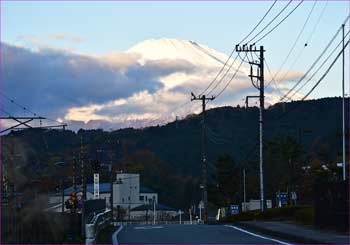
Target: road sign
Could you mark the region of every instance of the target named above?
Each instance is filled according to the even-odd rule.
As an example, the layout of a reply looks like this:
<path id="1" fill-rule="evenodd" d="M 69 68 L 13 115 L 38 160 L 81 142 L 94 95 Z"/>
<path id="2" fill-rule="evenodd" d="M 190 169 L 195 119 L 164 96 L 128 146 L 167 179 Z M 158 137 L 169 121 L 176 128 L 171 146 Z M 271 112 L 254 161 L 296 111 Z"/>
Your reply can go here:
<path id="1" fill-rule="evenodd" d="M 230 206 L 231 212 L 232 215 L 236 215 L 239 214 L 239 205 L 232 205 Z"/>
<path id="2" fill-rule="evenodd" d="M 288 203 L 287 193 L 285 192 L 277 192 L 276 195 L 277 202 L 279 207 L 281 207 L 283 205 L 287 205 Z"/>

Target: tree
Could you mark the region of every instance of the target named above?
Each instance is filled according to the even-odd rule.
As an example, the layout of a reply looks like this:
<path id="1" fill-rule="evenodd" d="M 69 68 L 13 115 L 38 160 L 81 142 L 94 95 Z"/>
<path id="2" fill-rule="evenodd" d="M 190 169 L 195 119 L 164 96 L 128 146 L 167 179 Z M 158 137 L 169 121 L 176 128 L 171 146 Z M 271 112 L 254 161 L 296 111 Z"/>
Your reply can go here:
<path id="1" fill-rule="evenodd" d="M 241 178 L 240 174 L 240 170 L 234 163 L 233 159 L 229 155 L 225 154 L 219 157 L 215 165 L 216 167 L 216 183 L 209 186 L 208 190 L 209 194 L 209 201 L 213 203 L 218 206 L 227 206 L 231 204 L 240 202 L 240 178 Z"/>
<path id="2" fill-rule="evenodd" d="M 303 151 L 301 145 L 296 142 L 297 141 L 290 137 L 278 137 L 266 142 L 265 154 L 264 175 L 265 192 L 266 198 L 274 200 L 275 194 L 277 191 L 281 191 L 288 192 L 297 190 L 301 180 L 302 172 L 302 168 L 305 164 L 305 159 Z"/>

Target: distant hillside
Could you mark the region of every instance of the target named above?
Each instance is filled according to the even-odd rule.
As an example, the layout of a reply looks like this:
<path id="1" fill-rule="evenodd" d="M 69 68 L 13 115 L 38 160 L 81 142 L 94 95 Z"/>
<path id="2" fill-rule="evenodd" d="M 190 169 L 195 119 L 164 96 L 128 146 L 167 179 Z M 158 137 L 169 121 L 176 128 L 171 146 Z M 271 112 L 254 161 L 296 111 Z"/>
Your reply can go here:
<path id="1" fill-rule="evenodd" d="M 198 195 L 196 188 L 189 190 L 191 186 L 198 184 L 201 167 L 200 147 L 201 137 L 201 115 L 194 115 L 182 120 L 169 123 L 163 126 L 156 126 L 139 129 L 128 128 L 110 132 L 99 130 L 81 130 L 77 132 L 67 131 L 31 129 L 14 132 L 2 137 L 2 144 L 3 162 L 6 168 L 10 169 L 14 161 L 20 167 L 24 185 L 31 179 L 40 179 L 44 176 L 54 179 L 59 175 L 66 176 L 70 174 L 73 152 L 78 156 L 81 140 L 87 152 L 87 159 L 93 160 L 98 158 L 102 164 L 108 164 L 111 159 L 115 170 L 134 170 L 143 173 L 142 180 L 148 186 L 158 191 L 167 204 L 177 204 L 176 197 L 168 195 L 164 186 L 167 182 L 173 189 L 182 187 L 180 197 Z M 294 138 L 304 146 L 305 151 L 311 154 L 320 149 L 319 145 L 323 142 L 327 143 L 327 160 L 336 160 L 341 150 L 341 98 L 325 98 L 315 100 L 277 104 L 266 109 L 264 116 L 265 134 L 266 140 L 283 135 L 288 135 Z M 248 158 L 253 164 L 258 152 L 254 147 L 258 142 L 258 108 L 243 108 L 221 107 L 207 111 L 207 123 L 208 129 L 207 152 L 209 164 L 209 171 L 213 171 L 213 164 L 219 155 L 226 153 L 230 154 L 238 165 Z M 102 167 L 102 179 L 108 180 L 107 169 Z M 17 154 L 21 155 L 16 159 L 12 156 Z M 62 168 L 59 162 L 65 162 Z M 349 100 L 346 102 L 348 112 Z M 66 177 L 68 186 L 70 179 Z M 103 150 L 96 153 L 97 149 Z"/>

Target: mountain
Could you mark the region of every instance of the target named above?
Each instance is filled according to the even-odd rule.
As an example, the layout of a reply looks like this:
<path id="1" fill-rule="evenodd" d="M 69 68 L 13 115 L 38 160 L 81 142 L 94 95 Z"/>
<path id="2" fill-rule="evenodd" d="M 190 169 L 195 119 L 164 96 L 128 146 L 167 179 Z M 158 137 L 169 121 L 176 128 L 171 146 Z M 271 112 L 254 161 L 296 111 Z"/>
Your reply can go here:
<path id="1" fill-rule="evenodd" d="M 6 169 L 13 167 L 14 155 L 19 155 L 16 161 L 23 183 L 33 179 L 40 179 L 46 176 L 53 181 L 58 175 L 65 176 L 71 174 L 71 166 L 73 154 L 78 155 L 82 143 L 87 153 L 86 158 L 93 160 L 98 158 L 103 165 L 108 165 L 112 156 L 115 170 L 127 170 L 141 173 L 141 179 L 144 184 L 158 191 L 161 199 L 167 204 L 178 206 L 184 205 L 184 201 L 198 198 L 198 187 L 201 174 L 201 115 L 190 115 L 184 119 L 171 122 L 163 126 L 154 126 L 140 129 L 126 128 L 109 132 L 101 130 L 80 130 L 76 133 L 71 131 L 45 130 L 31 129 L 14 132 L 2 137 L 3 162 Z M 305 153 L 305 164 L 310 164 L 311 159 L 316 157 L 325 164 L 339 161 L 341 154 L 341 98 L 326 98 L 315 100 L 294 102 L 277 104 L 266 109 L 264 115 L 264 128 L 265 142 L 269 142 L 277 137 L 290 137 L 302 145 Z M 215 171 L 215 163 L 218 157 L 223 154 L 230 154 L 238 166 L 244 166 L 253 172 L 257 170 L 258 152 L 258 108 L 226 107 L 222 107 L 207 110 L 207 159 L 209 166 L 209 182 L 215 181 L 210 177 Z M 109 175 L 106 167 L 101 169 L 101 181 L 108 181 Z M 66 162 L 59 171 L 56 166 L 57 162 Z M 97 149 L 102 149 L 101 153 L 97 153 Z M 67 186 L 71 180 L 67 177 Z M 347 99 L 347 111 L 349 104 Z"/>
<path id="2" fill-rule="evenodd" d="M 183 40 L 171 38 L 163 38 L 159 39 L 150 39 L 143 41 L 139 43 L 127 50 L 127 53 L 136 53 L 142 56 L 139 60 L 142 64 L 147 60 L 178 60 L 178 59 L 187 61 L 194 65 L 199 66 L 214 67 L 218 67 L 222 66 L 228 57 L 224 54 L 217 51 L 206 46 L 190 40 Z"/>

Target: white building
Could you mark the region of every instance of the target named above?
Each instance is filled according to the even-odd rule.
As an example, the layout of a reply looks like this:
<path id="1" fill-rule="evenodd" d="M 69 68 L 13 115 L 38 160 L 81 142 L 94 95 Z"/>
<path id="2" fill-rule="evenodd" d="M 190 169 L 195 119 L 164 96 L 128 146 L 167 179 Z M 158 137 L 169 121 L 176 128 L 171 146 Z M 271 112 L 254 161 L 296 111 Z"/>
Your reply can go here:
<path id="1" fill-rule="evenodd" d="M 141 205 L 146 204 L 151 204 L 154 200 L 157 205 L 158 201 L 158 194 L 155 192 L 147 188 L 140 187 L 140 174 L 121 173 L 116 174 L 116 181 L 113 185 L 113 203 L 114 207 L 121 207 L 129 210 Z"/>
<path id="2" fill-rule="evenodd" d="M 250 201 L 245 203 L 243 201 L 242 204 L 242 211 L 244 211 L 259 210 L 260 208 L 260 200 L 251 199 Z M 272 208 L 272 201 L 270 200 L 266 200 L 266 207 L 269 208 L 267 209 Z"/>
<path id="3" fill-rule="evenodd" d="M 122 208 L 126 210 L 130 210 L 136 207 L 153 204 L 154 199 L 156 206 L 158 203 L 158 194 L 154 191 L 146 187 L 140 186 L 140 174 L 122 173 L 117 173 L 115 182 L 113 184 L 113 204 L 114 208 Z M 106 202 L 106 207 L 110 209 L 110 187 L 111 187 L 110 183 L 99 183 L 99 195 L 100 199 L 104 199 Z M 48 210 L 61 212 L 62 195 L 59 193 L 50 195 L 49 200 L 49 204 L 50 208 Z M 94 184 L 86 184 L 86 194 L 87 200 L 94 199 Z M 64 190 L 64 202 L 68 199 L 70 194 L 73 192 L 73 188 L 70 187 Z M 81 192 L 81 185 L 78 185 L 77 188 L 78 196 Z"/>

